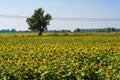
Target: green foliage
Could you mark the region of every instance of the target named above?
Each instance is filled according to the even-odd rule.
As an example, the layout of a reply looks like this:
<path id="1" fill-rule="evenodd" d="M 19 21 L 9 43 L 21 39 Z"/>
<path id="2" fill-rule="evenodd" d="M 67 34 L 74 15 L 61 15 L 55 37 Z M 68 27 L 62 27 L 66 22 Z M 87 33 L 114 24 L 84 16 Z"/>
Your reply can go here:
<path id="1" fill-rule="evenodd" d="M 0 34 L 0 79 L 3 80 L 119 80 L 120 78 L 120 66 L 119 68 L 120 64 L 119 65 L 120 57 L 119 59 L 120 53 L 120 37 L 116 38 L 115 33 L 90 33 L 88 36 L 88 33 L 79 33 L 77 34 L 81 36 L 75 36 L 74 33 L 69 33 L 69 36 L 58 34 L 62 36 L 40 36 L 42 37 L 36 36 L 32 36 L 36 34 L 32 33 L 31 32 L 31 37 L 28 32 L 27 34 L 23 33 L 17 33 L 12 36 L 8 36 L 8 34 L 4 33 L 5 34 Z"/>
<path id="2" fill-rule="evenodd" d="M 80 29 L 78 28 L 73 31 L 75 32 L 80 32 Z"/>
<path id="3" fill-rule="evenodd" d="M 107 27 L 107 31 L 109 34 L 112 30 L 113 29 L 109 27 L 108 29 Z"/>
<path id="4" fill-rule="evenodd" d="M 49 22 L 52 18 L 53 17 L 49 14 L 44 15 L 44 10 L 42 8 L 38 8 L 38 10 L 35 10 L 34 14 L 29 18 L 28 17 L 26 21 L 30 27 L 28 28 L 31 30 L 38 30 L 40 35 L 41 34 L 42 34 L 43 31 L 47 29 L 47 25 L 49 25 Z"/>

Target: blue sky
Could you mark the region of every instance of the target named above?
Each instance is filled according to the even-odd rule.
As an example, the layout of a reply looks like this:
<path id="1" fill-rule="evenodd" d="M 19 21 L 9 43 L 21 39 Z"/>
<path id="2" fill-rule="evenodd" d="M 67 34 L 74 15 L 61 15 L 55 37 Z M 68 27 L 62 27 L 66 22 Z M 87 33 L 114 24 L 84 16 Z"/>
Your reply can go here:
<path id="1" fill-rule="evenodd" d="M 120 0 L 1 0 L 0 3 L 0 15 L 10 15 L 27 16 L 31 16 L 33 13 L 35 9 L 39 8 L 43 8 L 45 11 L 45 13 L 49 13 L 54 17 L 58 17 L 75 18 L 120 18 Z M 78 27 L 81 28 L 97 28 L 114 27 L 119 28 L 120 26 L 120 25 L 119 21 L 65 21 L 55 20 L 53 19 L 48 27 L 48 29 L 70 29 L 72 30 Z M 10 29 L 15 28 L 18 30 L 24 30 L 28 29 L 28 26 L 26 22 L 24 21 L 27 19 L 19 18 L 14 18 L 0 17 L 0 28 Z"/>

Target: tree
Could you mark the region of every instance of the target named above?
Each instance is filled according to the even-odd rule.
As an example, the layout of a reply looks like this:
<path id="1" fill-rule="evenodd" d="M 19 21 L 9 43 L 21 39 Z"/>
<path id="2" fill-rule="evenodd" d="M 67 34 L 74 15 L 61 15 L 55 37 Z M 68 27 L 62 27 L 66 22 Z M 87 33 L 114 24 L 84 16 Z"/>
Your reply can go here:
<path id="1" fill-rule="evenodd" d="M 109 33 L 111 32 L 111 28 L 109 26 L 107 29 L 108 34 Z"/>
<path id="2" fill-rule="evenodd" d="M 31 30 L 38 30 L 39 31 L 39 35 L 42 35 L 42 32 L 46 30 L 47 30 L 47 25 L 49 25 L 49 21 L 52 20 L 52 16 L 49 14 L 44 15 L 44 10 L 41 8 L 37 8 L 39 9 L 35 10 L 33 15 L 29 18 L 28 17 L 26 21 L 30 27 L 28 28 Z"/>
<path id="3" fill-rule="evenodd" d="M 116 30 L 113 26 L 112 28 L 112 32 L 115 32 Z"/>
<path id="4" fill-rule="evenodd" d="M 75 32 L 80 32 L 80 29 L 78 28 L 73 31 Z"/>
<path id="5" fill-rule="evenodd" d="M 16 32 L 16 29 L 12 28 L 14 29 L 11 29 L 11 32 Z"/>

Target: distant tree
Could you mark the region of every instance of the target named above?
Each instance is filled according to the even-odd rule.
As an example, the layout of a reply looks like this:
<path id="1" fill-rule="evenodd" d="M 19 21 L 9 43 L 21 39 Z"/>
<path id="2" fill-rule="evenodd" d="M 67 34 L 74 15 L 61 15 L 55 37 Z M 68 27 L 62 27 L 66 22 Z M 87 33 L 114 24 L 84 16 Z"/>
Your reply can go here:
<path id="1" fill-rule="evenodd" d="M 108 34 L 109 33 L 111 32 L 111 28 L 109 26 L 107 29 Z"/>
<path id="2" fill-rule="evenodd" d="M 112 32 L 116 32 L 114 31 L 116 30 L 113 26 L 112 31 Z"/>
<path id="3" fill-rule="evenodd" d="M 33 15 L 29 18 L 28 17 L 26 21 L 30 27 L 29 28 L 29 29 L 35 31 L 33 30 L 38 30 L 39 31 L 39 35 L 42 35 L 42 32 L 46 30 L 47 30 L 47 25 L 49 25 L 49 21 L 52 20 L 52 16 L 49 14 L 44 15 L 44 10 L 41 8 L 37 8 L 39 9 L 35 10 Z"/>
<path id="4" fill-rule="evenodd" d="M 16 32 L 16 29 L 11 29 L 11 32 Z"/>
<path id="5" fill-rule="evenodd" d="M 75 32 L 80 32 L 80 29 L 78 28 L 73 31 Z"/>

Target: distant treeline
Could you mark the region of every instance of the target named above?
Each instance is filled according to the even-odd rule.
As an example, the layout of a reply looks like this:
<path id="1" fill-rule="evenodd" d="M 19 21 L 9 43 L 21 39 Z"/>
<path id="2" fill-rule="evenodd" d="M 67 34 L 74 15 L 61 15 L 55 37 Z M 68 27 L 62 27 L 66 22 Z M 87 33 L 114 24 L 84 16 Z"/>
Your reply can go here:
<path id="1" fill-rule="evenodd" d="M 120 32 L 120 29 L 112 28 L 105 28 L 93 29 L 84 29 L 76 28 L 73 32 L 116 32 Z M 71 30 L 48 30 L 45 32 L 72 32 Z"/>
<path id="2" fill-rule="evenodd" d="M 3 29 L 1 30 L 0 31 L 1 32 L 17 32 L 17 30 L 15 29 L 10 29 L 12 30 L 8 29 Z"/>
<path id="3" fill-rule="evenodd" d="M 120 32 L 120 29 L 116 28 L 107 28 L 93 29 L 84 29 L 76 28 L 76 30 L 75 28 L 73 32 L 115 32 Z M 10 29 L 12 30 L 8 29 L 4 29 L 0 30 L 0 32 L 38 32 L 38 30 L 31 31 L 27 30 L 22 31 L 22 30 L 17 31 L 16 29 Z M 72 32 L 71 30 L 47 30 L 44 32 Z"/>
<path id="4" fill-rule="evenodd" d="M 120 29 L 112 28 L 106 28 L 94 29 L 82 29 L 78 28 L 73 31 L 75 32 L 120 32 Z"/>
<path id="5" fill-rule="evenodd" d="M 71 32 L 71 30 L 47 30 L 44 32 Z"/>

